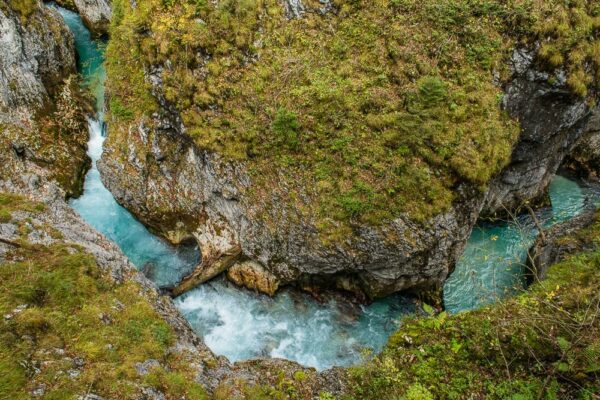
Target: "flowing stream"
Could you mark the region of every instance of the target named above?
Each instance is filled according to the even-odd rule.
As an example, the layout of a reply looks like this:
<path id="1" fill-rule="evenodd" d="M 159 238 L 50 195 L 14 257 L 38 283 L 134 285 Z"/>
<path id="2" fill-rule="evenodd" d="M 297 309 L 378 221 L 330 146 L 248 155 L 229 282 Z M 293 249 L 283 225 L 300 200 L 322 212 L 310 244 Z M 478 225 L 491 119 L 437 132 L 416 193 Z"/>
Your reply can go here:
<path id="1" fill-rule="evenodd" d="M 289 359 L 321 370 L 336 366 L 347 366 L 361 361 L 365 349 L 380 352 L 389 337 L 398 327 L 402 318 L 416 312 L 414 301 L 407 296 L 395 295 L 367 306 L 334 297 L 320 303 L 305 294 L 285 289 L 272 298 L 235 287 L 223 279 L 217 279 L 176 299 L 175 304 L 206 343 L 215 353 L 226 356 L 232 361 L 261 357 L 276 357 Z M 77 14 L 58 8 L 74 35 L 79 62 L 78 67 L 85 83 L 96 96 L 98 113 L 89 123 L 88 153 L 94 163 L 85 180 L 84 194 L 71 202 L 72 207 L 89 223 L 117 244 L 133 263 L 159 286 L 175 283 L 193 269 L 200 257 L 197 246 L 174 247 L 153 235 L 126 210 L 117 203 L 110 192 L 102 184 L 96 164 L 101 155 L 106 132 L 104 128 L 104 84 L 106 77 L 103 61 L 104 43 L 93 40 Z M 522 265 L 528 248 L 537 234 L 530 217 L 520 217 L 517 221 L 500 225 L 478 227 L 474 231 L 463 256 L 445 287 L 445 301 L 449 311 L 456 312 L 471 309 L 515 293 L 524 288 Z M 597 192 L 579 187 L 576 182 L 557 176 L 550 189 L 553 207 L 541 212 L 540 218 L 546 226 L 568 219 L 582 211 L 585 202 L 599 197 Z"/>

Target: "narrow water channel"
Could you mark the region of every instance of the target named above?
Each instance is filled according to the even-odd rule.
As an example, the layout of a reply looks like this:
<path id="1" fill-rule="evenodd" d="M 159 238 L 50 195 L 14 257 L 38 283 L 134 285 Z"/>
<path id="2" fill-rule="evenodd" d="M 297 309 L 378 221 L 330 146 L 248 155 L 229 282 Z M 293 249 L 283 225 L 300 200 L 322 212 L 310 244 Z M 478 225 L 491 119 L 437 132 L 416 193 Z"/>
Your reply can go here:
<path id="1" fill-rule="evenodd" d="M 367 306 L 356 305 L 335 298 L 320 304 L 309 296 L 285 289 L 273 299 L 234 287 L 222 278 L 201 286 L 174 301 L 177 306 L 213 351 L 234 361 L 258 357 L 275 357 L 286 358 L 321 370 L 336 366 L 347 366 L 360 361 L 366 348 L 379 352 L 389 337 L 398 327 L 402 318 L 415 312 L 415 305 L 409 297 L 396 295 Z M 112 195 L 102 184 L 96 164 L 101 155 L 106 132 L 104 126 L 104 83 L 106 76 L 103 64 L 103 42 L 93 40 L 77 14 L 58 8 L 74 35 L 79 61 L 78 66 L 85 83 L 96 96 L 99 113 L 89 121 L 90 136 L 88 153 L 94 163 L 86 178 L 84 194 L 70 204 L 89 223 L 117 244 L 136 266 L 141 269 L 160 287 L 176 282 L 196 265 L 200 257 L 196 247 L 173 247 L 153 235 L 126 210 L 117 204 Z M 510 223 L 476 228 L 461 261 L 445 286 L 445 301 L 449 310 L 455 312 L 474 308 L 523 289 L 522 266 L 526 250 L 537 233 L 527 216 Z M 586 199 L 595 193 L 581 189 L 575 182 L 558 176 L 550 187 L 553 207 L 541 212 L 540 216 L 546 225 L 570 218 L 580 212 Z"/>

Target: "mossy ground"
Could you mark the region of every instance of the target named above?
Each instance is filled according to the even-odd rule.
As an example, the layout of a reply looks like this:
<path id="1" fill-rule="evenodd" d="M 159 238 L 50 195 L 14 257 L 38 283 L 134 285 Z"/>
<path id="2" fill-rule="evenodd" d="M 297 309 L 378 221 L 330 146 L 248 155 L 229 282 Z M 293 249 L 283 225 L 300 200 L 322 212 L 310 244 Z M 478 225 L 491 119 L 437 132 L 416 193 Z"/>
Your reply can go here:
<path id="1" fill-rule="evenodd" d="M 404 322 L 402 327 L 390 340 L 383 353 L 373 361 L 349 371 L 354 383 L 350 399 L 454 399 L 475 398 L 498 399 L 566 399 L 570 398 L 593 399 L 600 393 L 600 254 L 600 218 L 596 217 L 596 224 L 568 239 L 597 249 L 570 256 L 550 269 L 547 280 L 536 284 L 529 291 L 518 297 L 481 310 L 450 316 L 446 314 Z"/>
<path id="2" fill-rule="evenodd" d="M 144 0 L 133 10 L 127 1 L 116 0 L 112 37 L 107 54 L 113 131 L 117 132 L 134 119 L 157 109 L 143 74 L 152 65 L 164 65 L 163 95 L 181 112 L 189 134 L 200 147 L 224 155 L 228 160 L 245 160 L 256 182 L 249 196 L 264 202 L 273 187 L 282 186 L 308 192 L 311 201 L 305 205 L 302 196 L 287 195 L 285 203 L 298 212 L 316 217 L 320 229 L 326 231 L 339 222 L 358 222 L 376 225 L 405 213 L 420 222 L 447 209 L 454 199 L 456 185 L 465 181 L 482 188 L 508 161 L 519 127 L 500 110 L 501 90 L 496 82 L 507 77 L 507 58 L 514 46 L 542 41 L 541 67 L 566 66 L 572 90 L 584 96 L 596 81 L 596 39 L 600 9 L 595 1 L 454 0 L 450 1 L 383 0 L 375 1 L 333 0 L 335 12 L 319 15 L 320 2 L 305 1 L 308 11 L 302 19 L 287 21 L 281 3 L 275 0 L 210 2 L 199 0 L 182 1 Z"/>
<path id="3" fill-rule="evenodd" d="M 99 394 L 105 398 L 132 398 L 143 387 L 157 388 L 169 398 L 204 399 L 205 395 L 201 387 L 193 381 L 193 372 L 179 354 L 169 350 L 174 341 L 173 329 L 153 310 L 138 284 L 131 282 L 116 285 L 99 269 L 93 257 L 75 246 L 62 243 L 46 246 L 29 243 L 26 238 L 31 228 L 31 218 L 44 210 L 44 206 L 13 195 L 2 193 L 0 197 L 0 213 L 3 223 L 17 223 L 20 236 L 0 266 L 0 354 L 0 398 L 13 399 L 30 398 L 32 391 L 44 386 L 45 399 L 66 399 L 89 393 Z M 149 375 L 139 376 L 134 364 L 155 358 L 161 365 L 150 369 Z M 11 217 L 16 213 L 26 213 L 15 220 Z M 34 227 L 38 229 L 51 229 L 51 227 Z"/>

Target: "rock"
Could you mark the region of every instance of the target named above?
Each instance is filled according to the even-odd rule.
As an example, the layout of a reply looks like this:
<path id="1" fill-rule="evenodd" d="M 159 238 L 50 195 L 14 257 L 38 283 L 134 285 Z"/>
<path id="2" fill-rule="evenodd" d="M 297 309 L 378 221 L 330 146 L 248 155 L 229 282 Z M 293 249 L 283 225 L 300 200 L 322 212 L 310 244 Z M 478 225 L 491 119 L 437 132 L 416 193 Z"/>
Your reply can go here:
<path id="1" fill-rule="evenodd" d="M 528 49 L 515 49 L 512 58 L 513 76 L 504 87 L 505 95 L 502 104 L 508 113 L 520 122 L 522 130 L 519 140 L 513 151 L 510 164 L 490 183 L 482 213 L 486 217 L 504 217 L 507 211 L 518 211 L 526 202 L 537 203 L 547 202 L 547 187 L 565 158 L 569 154 L 586 131 L 599 129 L 600 109 L 596 106 L 590 107 L 587 99 L 574 96 L 567 85 L 565 75 L 562 71 L 558 71 L 555 76 L 539 71 L 535 62 L 535 51 Z"/>
<path id="2" fill-rule="evenodd" d="M 60 6 L 78 13 L 86 26 L 94 36 L 98 37 L 107 35 L 108 33 L 112 16 L 112 0 L 56 0 L 56 3 Z"/>
<path id="3" fill-rule="evenodd" d="M 158 360 L 152 359 L 148 359 L 150 360 L 147 360 L 142 363 L 137 363 L 135 364 L 135 368 L 137 372 L 140 376 L 144 376 L 149 374 L 153 368 L 157 368 L 161 366 Z"/>
<path id="4" fill-rule="evenodd" d="M 111 0 L 73 0 L 76 8 L 86 26 L 88 27 L 93 34 L 98 36 L 107 34 L 112 16 L 111 4 Z"/>
<path id="5" fill-rule="evenodd" d="M 76 72 L 74 39 L 59 13 L 54 9 L 46 7 L 41 1 L 34 0 L 27 16 L 18 14 L 4 2 L 0 2 L 0 103 L 0 176 L 7 176 L 15 172 L 20 164 L 22 180 L 34 191 L 39 185 L 39 176 L 26 168 L 22 163 L 31 161 L 38 164 L 60 184 L 68 197 L 79 195 L 83 189 L 83 179 L 91 163 L 86 153 L 87 131 L 86 113 L 89 109 L 75 77 Z"/>
<path id="6" fill-rule="evenodd" d="M 176 243 L 182 238 L 196 238 L 203 258 L 197 276 L 203 276 L 196 282 L 201 283 L 228 269 L 234 263 L 222 263 L 220 258 L 239 246 L 242 252 L 240 258 L 251 260 L 279 281 L 279 286 L 314 277 L 318 281 L 366 293 L 372 299 L 410 288 L 430 288 L 438 286 L 445 280 L 461 253 L 477 218 L 484 196 L 477 188 L 467 185 L 459 185 L 456 190 L 456 202 L 449 210 L 420 225 L 405 216 L 380 227 L 356 225 L 353 233 L 339 243 L 324 244 L 312 220 L 297 221 L 294 215 L 281 212 L 281 207 L 265 210 L 265 204 L 278 204 L 280 196 L 285 196 L 285 188 L 274 188 L 263 205 L 250 203 L 244 193 L 252 188 L 252 183 L 242 164 L 229 163 L 216 154 L 206 152 L 196 147 L 189 138 L 178 114 L 164 100 L 162 113 L 155 115 L 154 121 L 138 121 L 138 125 L 122 131 L 112 130 L 98 165 L 103 182 L 119 202 L 155 232 Z M 155 76 L 155 94 L 160 99 L 160 79 Z M 261 288 L 258 284 L 245 282 L 252 288 Z M 264 218 L 256 218 L 259 213 L 265 213 Z"/>
<path id="7" fill-rule="evenodd" d="M 596 114 L 589 120 L 586 132 L 578 142 L 564 164 L 583 178 L 597 181 L 600 180 L 600 114 Z"/>
<path id="8" fill-rule="evenodd" d="M 279 279 L 257 263 L 252 261 L 245 261 L 236 264 L 227 271 L 227 278 L 239 286 L 245 287 L 251 290 L 255 290 L 272 296 L 276 293 L 279 287 Z"/>
<path id="9" fill-rule="evenodd" d="M 228 269 L 233 263 L 223 263 L 221 258 L 237 248 L 241 248 L 240 258 L 252 260 L 277 279 L 281 286 L 307 279 L 358 292 L 371 298 L 379 298 L 409 288 L 429 289 L 440 286 L 454 267 L 477 219 L 483 200 L 483 193 L 473 185 L 459 184 L 456 189 L 456 200 L 449 210 L 423 223 L 417 223 L 406 215 L 381 226 L 352 225 L 352 234 L 336 243 L 324 243 L 312 219 L 297 220 L 297 210 L 288 210 L 280 204 L 290 195 L 288 187 L 270 187 L 263 202 L 253 204 L 244 193 L 255 189 L 243 163 L 229 162 L 217 154 L 201 150 L 192 142 L 176 109 L 166 101 L 161 91 L 162 81 L 161 68 L 153 67 L 147 71 L 147 79 L 152 85 L 153 93 L 161 107 L 151 120 L 142 119 L 119 131 L 112 126 L 101 161 L 97 164 L 104 184 L 113 194 L 116 200 L 152 230 L 174 243 L 180 243 L 183 239 L 194 238 L 198 243 L 203 259 L 193 278 L 194 283 L 201 283 Z M 298 192 L 296 196 L 309 198 L 306 193 Z"/>
<path id="10" fill-rule="evenodd" d="M 512 58 L 514 74 L 505 86 L 504 108 L 520 121 L 523 129 L 509 166 L 491 182 L 486 194 L 473 184 L 457 182 L 453 189 L 454 201 L 449 209 L 425 221 L 417 221 L 406 214 L 377 226 L 349 220 L 347 233 L 328 242 L 319 235 L 319 222 L 315 210 L 319 207 L 311 183 L 296 187 L 287 187 L 284 179 L 268 187 L 258 186 L 244 162 L 232 161 L 196 145 L 191 138 L 175 105 L 167 101 L 163 92 L 163 76 L 170 67 L 169 62 L 146 68 L 145 75 L 159 108 L 153 115 L 111 126 L 102 159 L 98 164 L 103 182 L 120 203 L 154 231 L 174 243 L 194 237 L 204 258 L 195 275 L 194 283 L 201 283 L 228 269 L 234 263 L 224 263 L 222 258 L 234 249 L 241 248 L 240 258 L 249 260 L 276 279 L 280 286 L 296 283 L 308 288 L 320 285 L 348 290 L 373 299 L 411 288 L 418 292 L 438 289 L 453 269 L 483 208 L 485 216 L 497 216 L 505 207 L 510 210 L 518 209 L 522 203 L 544 197 L 545 191 L 560 164 L 584 132 L 588 120 L 595 111 L 587 100 L 571 95 L 563 73 L 558 72 L 553 83 L 550 75 L 539 71 L 534 59 L 535 51 L 520 49 L 515 51 Z M 284 5 L 289 17 L 299 17 L 309 2 L 285 0 Z M 264 286 L 247 280 L 261 275 L 246 274 L 244 280 L 238 274 L 234 280 L 256 289 Z"/>
<path id="11" fill-rule="evenodd" d="M 46 391 L 46 385 L 44 384 L 39 384 L 31 393 L 31 395 L 34 397 L 43 397 Z"/>
<path id="12" fill-rule="evenodd" d="M 72 33 L 67 28 L 58 12 L 45 6 L 38 1 L 30 15 L 24 18 L 8 6 L 0 7 L 0 51 L 2 55 L 0 59 L 0 122 L 20 126 L 26 128 L 30 126 L 37 111 L 49 103 L 52 96 L 58 92 L 65 78 L 76 72 L 74 41 Z M 25 152 L 23 144 L 15 144 L 15 152 Z"/>
<path id="13" fill-rule="evenodd" d="M 554 264 L 558 263 L 568 255 L 581 250 L 586 247 L 586 243 L 578 239 L 575 233 L 591 225 L 595 220 L 595 209 L 590 209 L 585 211 L 580 215 L 568 221 L 555 225 L 539 234 L 534 244 L 529 250 L 529 254 L 527 264 L 527 279 L 529 284 L 545 279 L 548 268 Z"/>
<path id="14" fill-rule="evenodd" d="M 301 0 L 283 0 L 284 7 L 288 18 L 298 18 L 302 16 L 302 15 L 305 11 L 305 9 L 304 5 Z"/>

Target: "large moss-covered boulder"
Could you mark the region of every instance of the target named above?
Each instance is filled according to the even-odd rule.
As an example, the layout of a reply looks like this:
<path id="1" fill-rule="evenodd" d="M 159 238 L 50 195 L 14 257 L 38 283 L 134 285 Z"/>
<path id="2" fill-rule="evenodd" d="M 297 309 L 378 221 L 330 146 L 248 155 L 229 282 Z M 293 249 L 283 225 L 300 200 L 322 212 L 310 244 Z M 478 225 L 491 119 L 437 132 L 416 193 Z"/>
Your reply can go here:
<path id="1" fill-rule="evenodd" d="M 452 269 L 489 194 L 489 184 L 509 164 L 520 126 L 502 107 L 503 85 L 521 75 L 510 61 L 515 48 L 535 49 L 526 69 L 541 71 L 550 81 L 558 77 L 567 97 L 585 105 L 596 69 L 593 39 L 598 22 L 591 4 L 450 1 L 256 1 L 180 2 L 149 0 L 132 2 L 113 1 L 114 21 L 108 51 L 110 127 L 107 149 L 100 167 L 105 184 L 126 207 L 157 232 L 176 242 L 193 236 L 200 243 L 205 259 L 196 276 L 206 280 L 236 264 L 217 261 L 224 255 L 230 257 L 239 246 L 235 262 L 253 261 L 283 284 L 297 282 L 307 287 L 329 285 L 378 297 L 400 290 L 439 285 Z M 531 113 L 544 104 L 531 101 Z M 568 105 L 554 111 L 568 113 Z"/>

